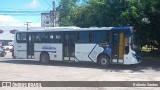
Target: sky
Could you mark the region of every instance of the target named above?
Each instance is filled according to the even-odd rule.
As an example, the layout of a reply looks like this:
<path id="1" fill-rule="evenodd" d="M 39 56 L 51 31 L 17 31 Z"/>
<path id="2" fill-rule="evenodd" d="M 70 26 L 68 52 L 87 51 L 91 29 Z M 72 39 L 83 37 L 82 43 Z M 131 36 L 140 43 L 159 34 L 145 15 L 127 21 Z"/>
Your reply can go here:
<path id="1" fill-rule="evenodd" d="M 53 6 L 52 4 L 53 0 L 0 0 L 0 26 L 25 26 L 25 23 L 28 22 L 33 22 L 29 24 L 34 27 L 35 26 L 40 26 L 41 24 L 41 15 L 40 13 L 45 11 L 46 12 L 50 12 L 48 11 L 52 10 Z M 15 11 L 28 11 L 24 13 L 21 12 L 19 13 L 15 13 Z M 57 5 L 59 0 L 54 0 L 56 1 L 56 5 Z M 37 11 L 38 12 L 33 12 L 33 11 Z M 12 12 L 7 12 L 10 11 Z M 32 12 L 27 12 L 30 11 Z"/>
<path id="2" fill-rule="evenodd" d="M 14 35 L 9 32 L 11 30 L 26 30 L 26 22 L 33 22 L 29 24 L 29 27 L 40 27 L 41 25 L 41 12 L 45 12 L 49 13 L 49 11 L 53 10 L 53 6 L 52 4 L 53 0 L 0 0 L 0 30 L 3 30 L 3 33 L 0 33 L 0 40 L 13 40 Z M 60 0 L 55 0 L 56 4 L 57 7 L 58 5 L 58 1 Z M 14 11 L 18 11 L 18 13 L 16 12 Z M 34 12 L 32 11 L 36 11 L 36 13 Z M 21 12 L 24 11 L 26 12 Z M 29 12 L 30 11 L 32 12 Z"/>

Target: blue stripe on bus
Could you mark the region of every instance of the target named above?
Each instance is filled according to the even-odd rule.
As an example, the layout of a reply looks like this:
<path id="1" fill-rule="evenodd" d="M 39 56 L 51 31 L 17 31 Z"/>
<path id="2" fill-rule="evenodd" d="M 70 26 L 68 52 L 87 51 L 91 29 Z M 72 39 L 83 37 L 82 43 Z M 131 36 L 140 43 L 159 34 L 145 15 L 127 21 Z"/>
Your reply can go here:
<path id="1" fill-rule="evenodd" d="M 110 59 L 112 59 L 111 56 L 111 48 L 109 47 L 105 47 L 103 53 L 107 53 L 105 54 L 109 55 Z"/>
<path id="2" fill-rule="evenodd" d="M 27 52 L 27 50 L 16 50 L 19 52 Z M 56 53 L 56 51 L 45 51 L 48 52 Z M 44 52 L 42 51 L 33 51 L 36 52 Z"/>
<path id="3" fill-rule="evenodd" d="M 133 33 L 130 26 L 127 26 L 123 27 L 114 27 L 110 30 L 112 31 L 119 32 L 124 32 L 125 35 L 132 35 Z"/>
<path id="4" fill-rule="evenodd" d="M 36 52 L 49 52 L 56 53 L 58 51 L 33 51 Z"/>
<path id="5" fill-rule="evenodd" d="M 98 44 L 96 44 L 89 54 L 88 57 L 93 63 L 94 61 L 94 60 L 90 58 L 90 55 L 95 48 Z"/>
<path id="6" fill-rule="evenodd" d="M 75 59 L 79 62 L 81 61 L 75 56 Z"/>
<path id="7" fill-rule="evenodd" d="M 26 52 L 28 50 L 16 50 L 19 52 Z"/>

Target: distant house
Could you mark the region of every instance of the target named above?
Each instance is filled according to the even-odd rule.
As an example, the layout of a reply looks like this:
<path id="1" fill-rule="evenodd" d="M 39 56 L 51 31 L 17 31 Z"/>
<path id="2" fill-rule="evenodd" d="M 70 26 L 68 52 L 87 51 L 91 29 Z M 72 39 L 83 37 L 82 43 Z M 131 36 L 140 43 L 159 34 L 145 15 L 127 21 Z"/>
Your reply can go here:
<path id="1" fill-rule="evenodd" d="M 60 10 L 58 6 L 56 9 L 55 3 L 53 0 L 53 10 L 48 13 L 41 13 L 41 27 L 59 27 L 59 17 L 60 15 L 59 10 Z"/>
<path id="2" fill-rule="evenodd" d="M 56 11 L 54 14 L 54 11 L 50 11 L 50 13 L 41 13 L 41 27 L 58 27 L 59 25 L 58 21 L 59 19 L 59 11 Z"/>
<path id="3" fill-rule="evenodd" d="M 50 13 L 41 13 L 41 27 L 52 27 L 53 25 L 53 21 L 52 21 Z"/>

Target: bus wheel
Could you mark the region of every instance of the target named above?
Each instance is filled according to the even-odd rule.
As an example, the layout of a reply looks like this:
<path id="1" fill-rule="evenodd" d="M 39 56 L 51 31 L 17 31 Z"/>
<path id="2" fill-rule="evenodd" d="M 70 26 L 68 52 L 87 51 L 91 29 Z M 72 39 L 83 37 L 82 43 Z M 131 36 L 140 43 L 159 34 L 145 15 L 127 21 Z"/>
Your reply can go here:
<path id="1" fill-rule="evenodd" d="M 46 53 L 42 53 L 40 56 L 40 60 L 41 62 L 46 64 L 49 63 L 50 59 L 48 54 Z"/>
<path id="2" fill-rule="evenodd" d="M 109 67 L 110 65 L 110 61 L 109 57 L 105 55 L 101 55 L 98 59 L 98 64 L 103 67 Z"/>
<path id="3" fill-rule="evenodd" d="M 12 55 L 13 59 L 17 59 L 15 58 L 17 57 L 13 56 Z"/>

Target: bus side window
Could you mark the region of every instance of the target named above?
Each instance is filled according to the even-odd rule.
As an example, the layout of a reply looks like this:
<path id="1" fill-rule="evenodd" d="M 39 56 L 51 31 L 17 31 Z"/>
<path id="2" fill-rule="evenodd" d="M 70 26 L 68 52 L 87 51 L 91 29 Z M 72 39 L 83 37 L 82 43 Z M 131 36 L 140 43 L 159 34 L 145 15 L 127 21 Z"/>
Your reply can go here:
<path id="1" fill-rule="evenodd" d="M 40 34 L 37 34 L 36 37 L 36 42 L 40 42 L 41 41 Z"/>
<path id="2" fill-rule="evenodd" d="M 78 36 L 80 37 L 78 37 L 79 43 L 89 43 L 91 39 L 90 38 L 89 32 L 80 32 Z"/>
<path id="3" fill-rule="evenodd" d="M 93 35 L 94 37 L 94 43 L 104 43 L 108 42 L 107 39 L 108 37 L 109 39 L 109 35 L 106 34 L 106 31 L 95 31 Z"/>
<path id="4" fill-rule="evenodd" d="M 32 38 L 32 42 L 35 42 L 35 35 L 33 34 L 31 38 Z"/>
<path id="5" fill-rule="evenodd" d="M 25 43 L 26 41 L 26 33 L 17 33 L 16 40 L 17 38 L 17 42 L 21 43 Z"/>
<path id="6" fill-rule="evenodd" d="M 89 32 L 89 41 L 90 43 L 93 42 L 93 33 L 91 32 Z"/>
<path id="7" fill-rule="evenodd" d="M 43 43 L 49 43 L 48 39 L 49 39 L 48 33 L 44 33 L 43 36 Z"/>
<path id="8" fill-rule="evenodd" d="M 79 33 L 78 31 L 76 38 L 76 42 L 79 43 L 80 40 Z"/>
<path id="9" fill-rule="evenodd" d="M 54 40 L 52 40 L 56 43 L 61 43 L 61 34 L 55 34 L 54 36 Z"/>
<path id="10" fill-rule="evenodd" d="M 50 34 L 49 37 L 49 42 L 52 43 L 54 39 L 54 35 L 52 34 Z"/>
<path id="11" fill-rule="evenodd" d="M 106 33 L 106 43 L 109 43 L 110 42 L 109 37 L 110 34 L 108 33 Z"/>

